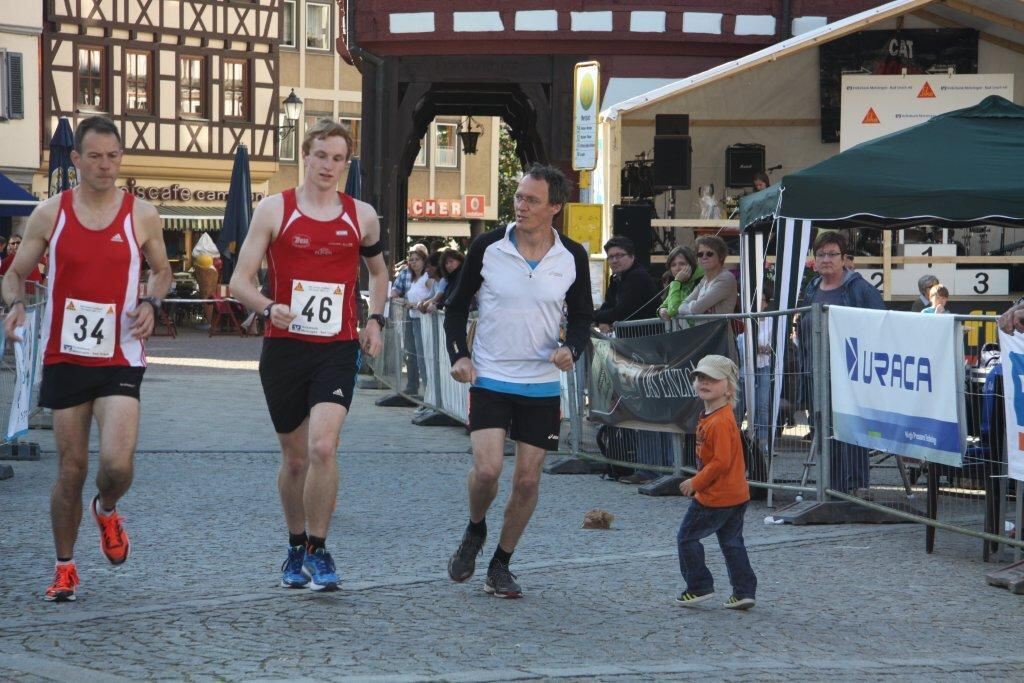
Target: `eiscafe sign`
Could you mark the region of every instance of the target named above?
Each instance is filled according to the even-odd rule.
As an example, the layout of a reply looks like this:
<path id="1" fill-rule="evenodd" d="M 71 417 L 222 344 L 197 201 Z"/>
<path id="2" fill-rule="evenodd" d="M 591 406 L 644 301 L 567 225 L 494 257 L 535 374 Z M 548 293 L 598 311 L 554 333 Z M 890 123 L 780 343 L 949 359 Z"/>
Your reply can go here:
<path id="1" fill-rule="evenodd" d="M 129 177 L 121 189 L 139 198 L 154 201 L 179 201 L 183 202 L 196 201 L 226 202 L 228 197 L 228 190 L 195 190 L 175 183 L 168 186 L 156 186 L 150 187 L 139 185 L 134 177 Z M 252 202 L 257 202 L 263 199 L 265 195 L 254 191 L 251 195 Z"/>

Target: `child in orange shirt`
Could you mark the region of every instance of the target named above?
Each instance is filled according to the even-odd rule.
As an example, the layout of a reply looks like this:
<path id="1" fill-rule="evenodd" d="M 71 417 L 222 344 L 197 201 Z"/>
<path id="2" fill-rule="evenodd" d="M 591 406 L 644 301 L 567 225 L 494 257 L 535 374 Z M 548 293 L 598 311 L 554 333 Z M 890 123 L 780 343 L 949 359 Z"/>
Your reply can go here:
<path id="1" fill-rule="evenodd" d="M 749 561 L 742 534 L 746 507 L 750 497 L 746 479 L 741 437 L 732 408 L 737 399 L 738 369 L 734 362 L 724 356 L 708 355 L 701 359 L 694 371 L 696 392 L 703 401 L 705 407 L 697 428 L 697 454 L 700 466 L 697 475 L 680 483 L 680 490 L 683 495 L 693 497 L 677 535 L 679 561 L 686 588 L 675 601 L 684 607 L 696 605 L 714 596 L 713 578 L 705 563 L 702 539 L 715 533 L 725 560 L 733 592 L 723 606 L 729 609 L 745 610 L 754 606 L 757 580 Z"/>

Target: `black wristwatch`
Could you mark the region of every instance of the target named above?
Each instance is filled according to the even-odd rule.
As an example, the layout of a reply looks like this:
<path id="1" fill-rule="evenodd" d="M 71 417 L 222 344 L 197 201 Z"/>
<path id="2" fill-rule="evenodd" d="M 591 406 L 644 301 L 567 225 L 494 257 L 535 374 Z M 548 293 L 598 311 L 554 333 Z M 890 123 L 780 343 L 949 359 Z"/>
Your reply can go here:
<path id="1" fill-rule="evenodd" d="M 373 320 L 377 322 L 382 332 L 386 326 L 386 319 L 383 315 L 378 313 L 379 314 L 371 314 L 367 317 L 367 321 Z"/>
<path id="2" fill-rule="evenodd" d="M 139 297 L 139 303 L 149 303 L 153 308 L 154 315 L 155 314 L 159 313 L 162 305 L 162 301 L 156 297 L 152 296 Z"/>
<path id="3" fill-rule="evenodd" d="M 261 315 L 264 320 L 269 320 L 271 316 L 273 306 L 277 305 L 278 302 L 271 302 L 266 306 Z"/>

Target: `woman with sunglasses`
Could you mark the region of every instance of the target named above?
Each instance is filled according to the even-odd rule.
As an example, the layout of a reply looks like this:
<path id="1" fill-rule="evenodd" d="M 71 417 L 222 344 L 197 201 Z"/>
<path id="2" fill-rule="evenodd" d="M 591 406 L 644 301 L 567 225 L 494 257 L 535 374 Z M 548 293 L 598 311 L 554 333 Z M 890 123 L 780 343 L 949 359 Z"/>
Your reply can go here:
<path id="1" fill-rule="evenodd" d="M 719 236 L 705 235 L 697 238 L 696 243 L 697 264 L 704 273 L 703 279 L 684 300 L 679 307 L 677 315 L 680 317 L 703 314 L 733 313 L 735 309 L 738 293 L 738 284 L 732 273 L 724 269 L 727 252 L 726 243 Z"/>

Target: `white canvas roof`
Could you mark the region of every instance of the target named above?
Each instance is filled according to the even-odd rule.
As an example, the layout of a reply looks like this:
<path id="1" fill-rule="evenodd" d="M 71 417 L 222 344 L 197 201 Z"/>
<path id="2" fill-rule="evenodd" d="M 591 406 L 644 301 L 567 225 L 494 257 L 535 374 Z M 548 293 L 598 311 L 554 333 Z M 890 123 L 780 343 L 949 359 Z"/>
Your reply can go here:
<path id="1" fill-rule="evenodd" d="M 601 120 L 614 120 L 625 114 L 639 110 L 707 84 L 738 74 L 752 67 L 803 51 L 870 27 L 879 22 L 913 12 L 935 23 L 952 27 L 960 26 L 980 30 L 983 39 L 1000 44 L 1008 44 L 1018 51 L 1024 49 L 1020 42 L 1024 33 L 1024 3 L 1019 0 L 895 0 L 874 8 L 807 32 L 759 51 L 684 79 L 679 80 L 610 106 L 601 112 Z"/>

